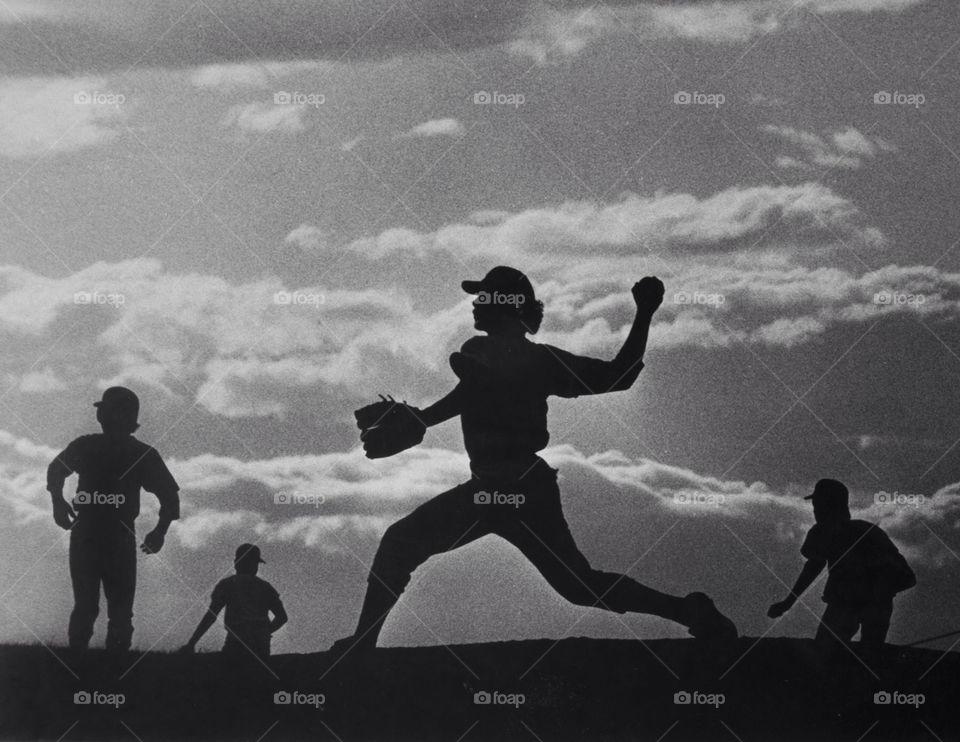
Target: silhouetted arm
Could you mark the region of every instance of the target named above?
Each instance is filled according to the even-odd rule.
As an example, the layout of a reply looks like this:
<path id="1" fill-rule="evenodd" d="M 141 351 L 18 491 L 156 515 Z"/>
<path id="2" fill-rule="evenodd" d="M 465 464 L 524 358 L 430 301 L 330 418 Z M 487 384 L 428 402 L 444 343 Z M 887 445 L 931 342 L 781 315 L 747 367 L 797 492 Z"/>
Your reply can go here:
<path id="1" fill-rule="evenodd" d="M 420 415 L 420 419 L 426 426 L 430 427 L 452 418 L 460 414 L 462 406 L 462 388 L 459 383 L 452 391 L 432 405 L 422 410 Z"/>
<path id="2" fill-rule="evenodd" d="M 47 471 L 47 490 L 50 492 L 54 519 L 58 526 L 68 530 L 76 519 L 76 514 L 63 496 L 63 490 L 66 478 L 70 476 L 74 470 L 67 462 L 72 458 L 74 444 L 71 444 L 49 464 Z"/>
<path id="3" fill-rule="evenodd" d="M 784 600 L 771 606 L 767 614 L 772 618 L 778 617 L 791 608 L 797 600 L 818 577 L 828 563 L 824 560 L 816 559 L 810 559 L 805 564 L 793 587 L 789 596 Z"/>
<path id="4" fill-rule="evenodd" d="M 654 277 L 646 277 L 634 285 L 631 292 L 637 306 L 637 311 L 626 341 L 610 365 L 610 376 L 607 387 L 608 391 L 622 391 L 628 389 L 636 380 L 643 366 L 642 362 L 648 339 L 650 325 L 654 314 L 662 302 L 664 290 L 663 283 Z"/>
<path id="5" fill-rule="evenodd" d="M 270 610 L 274 615 L 269 627 L 271 635 L 288 622 L 288 617 L 284 607 L 279 598 L 277 598 L 276 605 Z"/>
<path id="6" fill-rule="evenodd" d="M 653 315 L 662 302 L 664 289 L 663 284 L 656 277 L 646 277 L 633 286 L 632 294 L 637 306 L 635 318 L 624 344 L 613 360 L 608 361 L 575 355 L 550 346 L 545 346 L 554 357 L 554 370 L 549 392 L 562 397 L 574 397 L 629 389 L 636 380 L 644 366 L 643 361 Z"/>
<path id="7" fill-rule="evenodd" d="M 223 606 L 217 606 L 212 602 L 207 611 L 201 619 L 193 634 L 183 649 L 189 651 L 193 651 L 198 642 L 206 632 L 216 621 L 219 613 Z"/>
<path id="8" fill-rule="evenodd" d="M 145 536 L 141 549 L 145 553 L 149 554 L 158 552 L 162 548 L 166 534 L 172 521 L 179 519 L 179 486 L 167 468 L 160 455 L 154 448 L 145 458 L 148 473 L 143 483 L 144 488 L 153 493 L 157 498 L 160 504 L 158 522 L 154 529 Z"/>

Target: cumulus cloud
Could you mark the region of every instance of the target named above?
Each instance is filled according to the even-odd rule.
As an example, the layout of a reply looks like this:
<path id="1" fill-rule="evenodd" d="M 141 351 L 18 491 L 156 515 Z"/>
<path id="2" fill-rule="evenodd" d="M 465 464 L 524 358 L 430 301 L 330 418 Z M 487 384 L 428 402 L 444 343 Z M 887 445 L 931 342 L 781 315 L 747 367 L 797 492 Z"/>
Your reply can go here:
<path id="1" fill-rule="evenodd" d="M 280 105 L 273 103 L 261 102 L 233 105 L 226 113 L 221 121 L 221 125 L 228 128 L 233 128 L 243 133 L 261 134 L 271 132 L 294 133 L 302 131 L 306 128 L 303 119 L 307 108 L 299 105 Z"/>
<path id="2" fill-rule="evenodd" d="M 786 143 L 791 144 L 799 151 L 799 157 L 782 154 L 777 157 L 775 162 L 779 167 L 809 170 L 816 166 L 823 168 L 859 169 L 866 161 L 874 159 L 882 153 L 888 153 L 898 151 L 895 146 L 879 137 L 867 136 L 852 126 L 819 134 L 786 126 L 766 125 L 761 127 L 761 131 L 776 136 Z"/>
<path id="3" fill-rule="evenodd" d="M 133 104 L 132 97 L 119 90 L 111 90 L 105 77 L 84 76 L 45 78 L 8 78 L 0 81 L 0 151 L 0 155 L 11 158 L 32 158 L 40 155 L 65 153 L 101 145 L 114 140 L 122 131 Z"/>
<path id="4" fill-rule="evenodd" d="M 195 87 L 229 93 L 244 89 L 268 89 L 272 83 L 277 85 L 283 77 L 303 71 L 311 71 L 323 66 L 321 62 L 308 61 L 292 62 L 264 61 L 260 62 L 249 62 L 201 65 L 190 73 L 189 79 Z"/>
<path id="5" fill-rule="evenodd" d="M 413 127 L 399 136 L 398 138 L 406 139 L 415 138 L 425 138 L 441 136 L 458 137 L 465 135 L 466 129 L 463 124 L 454 118 L 439 118 L 427 121 Z"/>
<path id="6" fill-rule="evenodd" d="M 199 550 L 227 536 L 233 539 L 255 536 L 261 541 L 290 543 L 336 553 L 348 539 L 376 541 L 390 523 L 431 497 L 465 480 L 469 476 L 466 455 L 443 449 L 420 447 L 386 460 L 371 462 L 358 447 L 348 452 L 246 460 L 208 454 L 167 462 L 183 489 L 182 518 L 171 532 L 186 549 Z M 568 444 L 546 448 L 542 456 L 564 476 L 561 486 L 582 498 L 604 491 L 620 493 L 603 504 L 604 516 L 612 521 L 645 518 L 725 521 L 739 529 L 755 523 L 767 523 L 769 533 L 789 534 L 796 547 L 813 518 L 808 504 L 799 497 L 809 486 L 808 482 L 776 490 L 761 482 L 726 480 L 646 458 L 632 458 L 614 450 L 589 455 Z M 951 484 L 930 495 L 909 498 L 900 492 L 902 503 L 878 501 L 873 491 L 853 492 L 853 516 L 880 523 L 913 559 L 926 565 L 944 565 L 950 558 L 949 548 L 936 533 L 960 528 L 960 484 Z M 50 519 L 44 490 L 45 468 L 57 450 L 0 430 L 0 499 L 21 522 Z M 153 517 L 157 505 L 148 494 L 144 500 L 144 516 Z"/>
<path id="7" fill-rule="evenodd" d="M 565 255 L 630 256 L 650 250 L 666 250 L 677 255 L 754 247 L 766 232 L 796 244 L 829 244 L 838 237 L 874 246 L 883 245 L 883 236 L 877 229 L 865 224 L 863 216 L 852 202 L 819 183 L 809 182 L 793 186 L 734 186 L 704 198 L 685 193 L 658 192 L 653 197 L 627 193 L 617 202 L 574 201 L 512 213 L 485 213 L 464 223 L 446 225 L 431 234 L 407 229 L 389 229 L 374 237 L 359 239 L 348 247 L 367 256 L 380 257 L 397 251 L 423 255 L 436 250 L 501 260 L 525 254 L 566 262 Z"/>
<path id="8" fill-rule="evenodd" d="M 0 18 L 0 65 L 25 74 L 56 70 L 56 62 L 20 24 L 29 12 L 31 27 L 41 38 L 54 27 L 60 40 L 58 48 L 77 70 L 125 69 L 163 34 L 165 43 L 152 50 L 151 63 L 175 68 L 244 62 L 251 59 L 272 60 L 338 59 L 345 54 L 379 57 L 416 51 L 439 40 L 454 51 L 505 45 L 513 53 L 537 63 L 572 57 L 603 36 L 634 35 L 647 39 L 683 38 L 718 44 L 743 44 L 764 33 L 787 29 L 799 23 L 804 11 L 827 15 L 902 11 L 921 4 L 926 0 L 704 0 L 686 3 L 626 2 L 597 9 L 591 2 L 566 2 L 561 9 L 540 0 L 499 0 L 478 5 L 452 5 L 441 0 L 410 0 L 406 9 L 384 0 L 359 4 L 310 2 L 305 0 L 261 0 L 255 4 L 233 0 L 208 0 L 199 7 L 187 0 L 147 0 L 133 4 L 115 0 L 81 5 L 73 0 L 48 0 L 41 4 L 16 3 L 14 15 L 8 2 Z"/>
<path id="9" fill-rule="evenodd" d="M 541 3 L 532 6 L 514 40 L 509 43 L 510 51 L 540 64 L 558 62 L 578 54 L 590 44 L 604 37 L 633 37 L 649 40 L 684 39 L 715 44 L 745 44 L 760 36 L 797 27 L 801 23 L 805 12 L 826 15 L 858 13 L 897 12 L 922 4 L 924 0 L 765 0 L 707 0 L 687 3 L 640 2 L 609 5 L 602 7 L 577 3 L 557 10 L 553 4 Z"/>

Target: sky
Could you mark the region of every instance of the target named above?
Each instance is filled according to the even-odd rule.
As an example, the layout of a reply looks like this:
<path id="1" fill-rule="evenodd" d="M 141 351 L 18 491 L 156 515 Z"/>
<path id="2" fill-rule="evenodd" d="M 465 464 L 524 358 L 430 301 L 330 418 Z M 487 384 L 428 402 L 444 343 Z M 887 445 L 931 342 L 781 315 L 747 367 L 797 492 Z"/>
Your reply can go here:
<path id="1" fill-rule="evenodd" d="M 0 641 L 64 644 L 71 600 L 66 534 L 51 519 L 45 467 L 71 439 L 98 430 L 91 404 L 108 385 L 126 384 L 141 398 L 140 439 L 158 448 L 181 486 L 181 514 L 159 556 L 139 555 L 134 647 L 169 651 L 185 643 L 239 543 L 256 542 L 292 619 L 274 638 L 274 652 L 318 651 L 353 629 L 378 539 L 388 525 L 469 475 L 456 421 L 429 430 L 422 446 L 386 460 L 364 459 L 351 411 L 385 393 L 424 407 L 453 387 L 448 355 L 475 332 L 460 281 L 506 263 L 527 272 L 547 310 L 536 340 L 602 359 L 614 357 L 633 319 L 630 286 L 646 274 L 662 278 L 667 296 L 652 325 L 645 369 L 629 392 L 550 402 L 548 462 L 559 469 L 565 518 L 591 564 L 677 595 L 703 589 L 750 636 L 812 636 L 821 610 L 822 580 L 779 622 L 766 619 L 766 606 L 785 597 L 803 563 L 798 550 L 814 518 L 804 496 L 819 477 L 837 477 L 850 487 L 854 515 L 882 525 L 915 567 L 920 584 L 897 600 L 890 640 L 901 643 L 960 628 L 960 389 L 960 140 L 954 123 L 960 100 L 960 18 L 950 0 L 758 0 L 663 2 L 370 2 L 0 0 L 0 511 Z M 660 619 L 575 607 L 556 595 L 512 547 L 491 536 L 421 566 L 380 638 L 388 646 L 574 636 L 681 637 L 685 630 Z M 145 493 L 138 533 L 156 523 L 156 499 Z M 219 648 L 224 630 L 215 626 L 199 647 Z"/>

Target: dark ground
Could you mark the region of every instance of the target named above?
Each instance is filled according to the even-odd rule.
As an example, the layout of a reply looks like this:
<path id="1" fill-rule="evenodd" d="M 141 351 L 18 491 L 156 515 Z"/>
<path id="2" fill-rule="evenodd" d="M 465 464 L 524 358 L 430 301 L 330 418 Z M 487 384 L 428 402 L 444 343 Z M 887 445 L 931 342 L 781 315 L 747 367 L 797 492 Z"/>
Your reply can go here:
<path id="1" fill-rule="evenodd" d="M 436 647 L 379 649 L 365 661 L 333 663 L 325 653 L 275 656 L 268 661 L 272 672 L 252 659 L 241 666 L 227 665 L 219 655 L 132 654 L 117 663 L 98 651 L 79 654 L 37 646 L 0 646 L 0 736 L 4 739 L 122 740 L 144 742 L 183 739 L 276 740 L 442 740 L 449 742 L 501 739 L 550 742 L 554 740 L 723 740 L 727 742 L 925 740 L 960 740 L 960 654 L 890 647 L 881 655 L 859 659 L 847 652 L 829 662 L 817 655 L 810 640 L 744 638 L 723 650 L 709 651 L 691 640 L 622 641 L 571 638 L 557 643 L 545 640 Z M 74 693 L 124 694 L 120 706 L 74 703 Z M 275 704 L 275 692 L 315 694 L 309 701 L 323 705 Z M 709 703 L 676 704 L 674 694 L 681 691 L 703 694 L 696 698 Z M 873 702 L 878 691 L 902 694 L 889 706 Z M 491 704 L 475 704 L 476 692 L 503 693 Z"/>

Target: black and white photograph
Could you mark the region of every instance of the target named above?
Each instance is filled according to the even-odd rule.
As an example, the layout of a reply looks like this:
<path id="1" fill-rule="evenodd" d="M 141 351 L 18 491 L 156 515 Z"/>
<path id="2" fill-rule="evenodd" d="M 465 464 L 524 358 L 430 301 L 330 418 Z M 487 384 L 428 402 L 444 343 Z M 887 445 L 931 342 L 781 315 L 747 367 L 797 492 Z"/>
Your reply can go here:
<path id="1" fill-rule="evenodd" d="M 0 740 L 67 742 L 288 742 L 947 742 L 960 736 L 960 4 L 944 0 L 0 0 Z"/>

